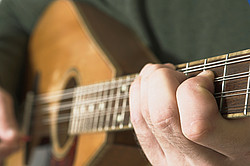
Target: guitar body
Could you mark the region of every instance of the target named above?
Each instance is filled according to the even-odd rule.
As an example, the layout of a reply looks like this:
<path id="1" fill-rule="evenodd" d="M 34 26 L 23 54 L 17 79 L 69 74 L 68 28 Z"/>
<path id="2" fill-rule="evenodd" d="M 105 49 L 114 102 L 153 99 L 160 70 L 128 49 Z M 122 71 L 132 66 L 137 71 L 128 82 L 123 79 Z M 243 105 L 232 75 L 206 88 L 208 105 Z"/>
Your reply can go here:
<path id="1" fill-rule="evenodd" d="M 29 51 L 27 88 L 31 86 L 36 76 L 39 75 L 38 88 L 38 93 L 45 93 L 52 92 L 78 86 L 87 85 L 111 79 L 124 74 L 129 74 L 138 72 L 147 62 L 158 62 L 152 55 L 140 42 L 131 31 L 111 18 L 87 4 L 82 4 L 66 0 L 57 0 L 52 3 L 42 16 L 34 31 L 30 42 Z M 52 122 L 46 129 L 47 132 L 38 132 L 45 128 L 39 128 L 39 125 L 34 125 L 32 132 L 32 146 L 39 145 L 43 138 L 48 138 L 52 146 L 52 150 L 51 165 L 106 165 L 110 166 L 115 165 L 148 165 L 147 161 L 140 151 L 141 151 L 136 141 L 132 130 L 116 132 L 103 132 L 68 136 L 67 131 L 63 132 L 59 129 L 66 128 L 68 124 L 55 123 L 60 116 L 58 111 L 51 111 L 48 117 Z M 23 157 L 24 153 L 21 151 L 8 158 L 7 165 L 23 165 Z M 51 103 L 50 106 L 60 105 L 60 98 L 55 102 Z M 42 123 L 42 119 L 36 118 L 35 121 Z"/>

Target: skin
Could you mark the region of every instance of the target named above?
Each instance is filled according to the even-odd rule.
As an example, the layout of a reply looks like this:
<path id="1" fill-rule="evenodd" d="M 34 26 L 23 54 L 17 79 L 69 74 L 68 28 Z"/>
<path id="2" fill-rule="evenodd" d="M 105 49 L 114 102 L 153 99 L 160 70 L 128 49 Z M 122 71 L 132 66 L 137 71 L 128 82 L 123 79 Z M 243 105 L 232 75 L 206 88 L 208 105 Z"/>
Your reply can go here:
<path id="1" fill-rule="evenodd" d="M 11 96 L 5 91 L 1 88 L 0 89 L 0 162 L 2 162 L 4 158 L 11 154 L 11 153 L 15 151 L 19 148 L 20 144 L 20 140 L 21 136 L 19 133 L 18 129 L 17 124 L 14 117 L 13 100 Z"/>
<path id="2" fill-rule="evenodd" d="M 172 64 L 148 64 L 142 70 L 131 86 L 130 93 L 130 102 L 131 120 L 138 139 L 145 154 L 152 165 L 159 166 L 163 165 L 172 166 L 218 166 L 241 166 L 250 165 L 250 118 L 239 119 L 235 120 L 226 120 L 220 115 L 213 93 L 214 89 L 213 84 L 214 76 L 212 71 L 205 71 L 195 77 L 187 79 L 183 73 L 178 72 Z"/>

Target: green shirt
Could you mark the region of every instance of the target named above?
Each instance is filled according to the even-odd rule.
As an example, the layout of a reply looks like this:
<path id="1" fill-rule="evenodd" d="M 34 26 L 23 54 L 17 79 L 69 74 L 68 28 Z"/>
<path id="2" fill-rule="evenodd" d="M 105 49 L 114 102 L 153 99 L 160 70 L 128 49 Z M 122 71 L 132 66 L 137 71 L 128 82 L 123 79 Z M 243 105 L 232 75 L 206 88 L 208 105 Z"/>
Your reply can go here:
<path id="1" fill-rule="evenodd" d="M 189 0 L 191 1 L 179 0 L 90 0 L 85 0 L 99 8 L 129 27 L 134 30 L 142 41 L 150 48 L 151 48 L 162 62 L 171 62 L 176 64 L 195 60 L 249 48 L 250 38 L 249 34 L 250 30 L 250 7 L 247 0 Z M 25 58 L 27 54 L 27 45 L 29 41 L 29 36 L 42 13 L 49 4 L 50 0 L 3 0 L 0 4 L 0 84 L 14 95 L 20 87 L 25 63 Z"/>

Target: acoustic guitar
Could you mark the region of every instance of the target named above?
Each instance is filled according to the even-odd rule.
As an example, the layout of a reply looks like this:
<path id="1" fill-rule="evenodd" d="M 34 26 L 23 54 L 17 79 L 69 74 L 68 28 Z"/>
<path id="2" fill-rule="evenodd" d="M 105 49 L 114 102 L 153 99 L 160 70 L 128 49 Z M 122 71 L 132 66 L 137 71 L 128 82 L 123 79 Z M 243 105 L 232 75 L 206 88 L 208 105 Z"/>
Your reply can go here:
<path id="1" fill-rule="evenodd" d="M 57 0 L 52 2 L 42 16 L 33 33 L 30 41 L 27 74 L 27 97 L 24 111 L 23 132 L 31 137 L 31 141 L 22 149 L 8 158 L 4 164 L 9 165 L 28 165 L 35 148 L 47 144 L 51 145 L 51 155 L 49 161 L 49 165 L 70 165 L 127 166 L 150 165 L 141 150 L 134 136 L 130 119 L 128 98 L 130 85 L 135 78 L 138 71 L 147 63 L 157 63 L 158 61 L 153 55 L 140 41 L 133 32 L 112 18 L 88 4 L 66 0 Z M 221 114 L 226 118 L 244 117 L 249 115 L 250 67 L 249 63 L 250 57 L 250 49 L 238 52 L 219 56 L 189 63 L 178 65 L 176 69 L 191 77 L 205 70 L 212 70 L 215 74 L 215 96 Z"/>

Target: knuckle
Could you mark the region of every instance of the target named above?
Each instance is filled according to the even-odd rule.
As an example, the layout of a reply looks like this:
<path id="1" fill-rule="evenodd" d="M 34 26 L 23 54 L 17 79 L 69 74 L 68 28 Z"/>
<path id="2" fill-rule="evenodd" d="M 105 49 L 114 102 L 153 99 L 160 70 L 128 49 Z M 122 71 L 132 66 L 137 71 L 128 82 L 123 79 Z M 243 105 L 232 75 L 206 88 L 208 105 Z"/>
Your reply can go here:
<path id="1" fill-rule="evenodd" d="M 148 63 L 142 68 L 145 69 L 150 67 L 154 64 L 151 63 Z"/>
<path id="2" fill-rule="evenodd" d="M 168 77 L 172 76 L 172 73 L 175 72 L 170 69 L 166 68 L 158 68 L 158 70 L 157 68 L 152 76 L 154 78 L 160 78 L 165 77 L 163 78 Z"/>
<path id="3" fill-rule="evenodd" d="M 149 63 L 145 65 L 142 70 L 141 69 L 140 75 L 143 76 L 147 77 L 148 76 L 156 70 L 162 67 L 162 65 L 160 64 L 155 64 Z"/>
<path id="4" fill-rule="evenodd" d="M 186 128 L 184 125 L 183 132 L 184 134 L 189 140 L 197 142 L 201 142 L 202 141 L 209 136 L 212 131 L 215 130 L 211 126 L 209 122 L 205 120 L 199 120 L 192 122 L 190 126 L 186 126 Z"/>
<path id="5" fill-rule="evenodd" d="M 177 117 L 176 116 L 176 112 L 175 114 L 176 109 L 171 105 L 167 106 L 167 108 L 164 108 L 163 113 L 164 114 L 158 114 L 153 117 L 152 118 L 152 126 L 157 129 L 165 131 L 168 130 L 168 132 L 171 132 L 172 130 L 173 125 L 175 122 Z"/>
<path id="6" fill-rule="evenodd" d="M 202 89 L 201 88 L 199 80 L 194 78 L 190 78 L 181 83 L 179 87 L 177 89 L 177 96 L 180 96 L 188 94 L 196 94 L 200 93 Z"/>
<path id="7" fill-rule="evenodd" d="M 143 75 L 148 72 L 153 65 L 152 63 L 149 63 L 145 65 L 142 69 L 140 73 L 140 75 Z"/>
<path id="8" fill-rule="evenodd" d="M 190 89 L 195 90 L 199 84 L 198 80 L 194 78 L 190 78 L 188 79 L 181 84 L 182 88 L 185 89 Z"/>

